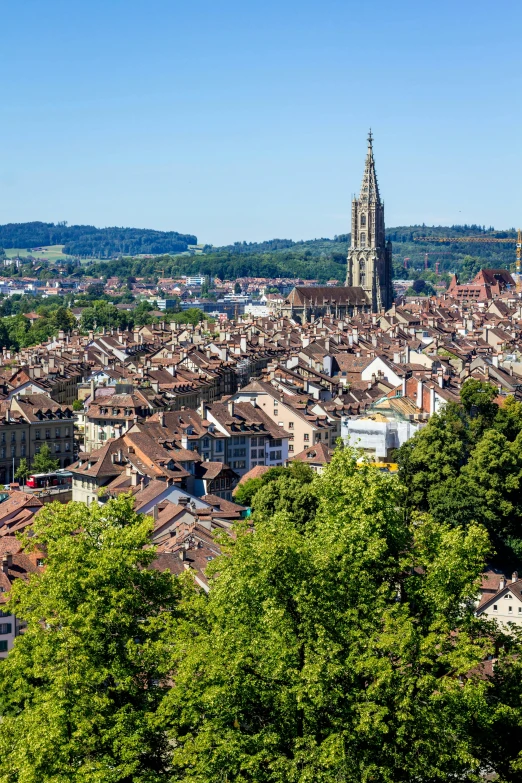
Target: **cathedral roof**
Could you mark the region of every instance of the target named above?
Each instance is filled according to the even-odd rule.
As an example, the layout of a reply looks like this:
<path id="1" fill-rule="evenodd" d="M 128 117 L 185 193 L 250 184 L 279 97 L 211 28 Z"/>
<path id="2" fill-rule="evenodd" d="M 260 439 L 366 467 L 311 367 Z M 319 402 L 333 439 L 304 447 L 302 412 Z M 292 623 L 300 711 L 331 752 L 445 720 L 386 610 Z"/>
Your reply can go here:
<path id="1" fill-rule="evenodd" d="M 295 306 L 312 306 L 343 305 L 367 305 L 369 302 L 366 292 L 360 287 L 346 286 L 341 287 L 319 286 L 314 287 L 296 286 L 289 295 L 285 301 L 285 303 Z"/>

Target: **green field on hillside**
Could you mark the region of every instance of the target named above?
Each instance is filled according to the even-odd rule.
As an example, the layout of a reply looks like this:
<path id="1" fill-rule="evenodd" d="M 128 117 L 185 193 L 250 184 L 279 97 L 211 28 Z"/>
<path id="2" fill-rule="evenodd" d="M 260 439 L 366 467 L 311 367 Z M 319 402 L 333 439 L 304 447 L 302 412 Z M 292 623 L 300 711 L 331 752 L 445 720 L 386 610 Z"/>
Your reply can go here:
<path id="1" fill-rule="evenodd" d="M 63 254 L 63 245 L 51 245 L 53 246 L 42 247 L 38 250 L 34 250 L 26 248 L 5 248 L 5 254 L 7 258 L 24 257 L 31 256 L 36 259 L 44 260 L 44 259 L 52 263 L 58 261 L 63 261 L 71 257 Z"/>

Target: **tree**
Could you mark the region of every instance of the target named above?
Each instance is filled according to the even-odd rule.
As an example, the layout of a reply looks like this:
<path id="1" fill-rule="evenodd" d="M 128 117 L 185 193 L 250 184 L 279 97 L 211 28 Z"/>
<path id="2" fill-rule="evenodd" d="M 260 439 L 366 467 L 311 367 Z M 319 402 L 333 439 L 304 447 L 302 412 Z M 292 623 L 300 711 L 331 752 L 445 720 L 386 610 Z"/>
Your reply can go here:
<path id="1" fill-rule="evenodd" d="M 48 445 L 44 443 L 37 454 L 33 457 L 31 469 L 33 473 L 46 473 L 55 471 L 59 468 L 60 464 L 59 460 L 52 458 L 50 449 Z"/>
<path id="2" fill-rule="evenodd" d="M 75 411 L 79 411 L 83 410 L 84 406 L 83 400 L 77 399 L 73 401 L 72 406 L 73 410 Z"/>
<path id="3" fill-rule="evenodd" d="M 236 281 L 234 285 L 234 294 L 241 294 L 242 292 L 241 284 L 240 283 Z"/>
<path id="4" fill-rule="evenodd" d="M 171 724 L 173 780 L 212 783 L 225 780 L 253 783 L 334 783 L 338 781 L 429 782 L 440 780 L 480 780 L 484 750 L 503 721 L 513 736 L 513 745 L 502 743 L 502 758 L 489 748 L 488 763 L 514 774 L 522 741 L 516 730 L 520 716 L 520 681 L 510 677 L 512 713 L 488 695 L 501 687 L 502 680 L 474 677 L 473 672 L 498 644 L 516 658 L 520 647 L 474 617 L 476 582 L 490 544 L 485 530 L 476 524 L 465 528 L 436 523 L 427 515 L 419 516 L 411 527 L 404 512 L 404 490 L 394 477 L 383 475 L 370 466 L 357 466 L 353 453 L 338 449 L 325 473 L 313 481 L 318 511 L 303 524 L 286 510 L 266 514 L 256 507 L 253 530 L 243 524 L 232 541 L 223 541 L 224 555 L 213 563 L 209 598 L 197 597 L 184 609 L 190 621 L 177 631 L 174 666 L 177 677 L 162 709 L 165 722 Z M 510 657 L 501 653 L 502 667 L 511 672 Z M 282 476 L 259 492 L 256 498 L 288 477 Z"/>
<path id="5" fill-rule="evenodd" d="M 135 513 L 131 498 L 123 495 L 100 508 L 96 503 L 87 508 L 83 503 L 51 504 L 43 508 L 34 523 L 32 537 L 25 543 L 46 552 L 46 571 L 32 576 L 29 582 L 17 579 L 10 594 L 9 610 L 28 624 L 23 635 L 17 638 L 14 648 L 0 669 L 1 757 L 0 782 L 96 781 L 146 783 L 168 780 L 167 767 L 169 748 L 167 738 L 156 713 L 168 687 L 170 629 L 174 623 L 181 584 L 167 572 L 163 573 L 148 568 L 155 556 L 155 548 L 147 548 L 153 520 Z"/>
<path id="6" fill-rule="evenodd" d="M 26 458 L 21 458 L 19 465 L 15 472 L 15 478 L 19 481 L 25 482 L 31 473 L 28 463 Z"/>

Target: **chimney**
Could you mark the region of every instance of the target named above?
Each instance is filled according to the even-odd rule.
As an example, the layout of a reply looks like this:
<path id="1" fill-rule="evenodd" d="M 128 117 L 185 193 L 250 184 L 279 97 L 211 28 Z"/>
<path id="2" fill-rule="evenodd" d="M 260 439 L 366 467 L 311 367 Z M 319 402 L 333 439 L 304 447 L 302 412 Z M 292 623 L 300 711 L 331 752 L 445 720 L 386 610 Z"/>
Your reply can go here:
<path id="1" fill-rule="evenodd" d="M 512 574 L 512 583 L 514 583 L 518 581 L 518 572 L 516 571 L 515 570 Z"/>
<path id="2" fill-rule="evenodd" d="M 184 561 L 185 559 L 185 549 L 183 548 L 182 547 L 179 551 L 179 556 L 180 560 Z"/>
<path id="3" fill-rule="evenodd" d="M 232 418 L 235 414 L 234 405 L 234 401 L 231 399 L 229 399 L 227 403 L 227 406 L 229 414 Z"/>
<path id="4" fill-rule="evenodd" d="M 91 402 L 94 401 L 95 397 L 95 383 L 94 379 L 91 379 L 90 384 L 90 392 Z"/>
<path id="5" fill-rule="evenodd" d="M 183 449 L 188 450 L 189 446 L 189 442 L 188 437 L 186 433 L 184 433 L 181 438 L 181 445 Z"/>
<path id="6" fill-rule="evenodd" d="M 4 574 L 8 574 L 9 569 L 12 567 L 13 562 L 13 558 L 11 553 L 5 553 L 2 559 L 2 570 Z"/>
<path id="7" fill-rule="evenodd" d="M 152 512 L 152 516 L 154 520 L 154 522 L 157 522 L 158 518 L 158 506 L 157 504 L 153 506 Z"/>
<path id="8" fill-rule="evenodd" d="M 417 397 L 416 402 L 417 408 L 419 408 L 422 412 L 423 408 L 423 383 L 422 379 L 418 379 L 417 384 Z"/>
<path id="9" fill-rule="evenodd" d="M 161 411 L 159 414 L 159 423 L 162 428 L 166 427 L 165 422 L 165 415 L 164 411 Z"/>
<path id="10" fill-rule="evenodd" d="M 504 576 L 502 576 L 499 581 L 499 591 L 502 590 L 506 587 L 506 580 Z"/>
<path id="11" fill-rule="evenodd" d="M 432 415 L 436 412 L 435 391 L 435 387 L 431 385 L 430 390 L 430 415 Z"/>
<path id="12" fill-rule="evenodd" d="M 132 470 L 131 473 L 131 486 L 135 488 L 138 484 L 138 474 L 136 470 Z"/>
<path id="13" fill-rule="evenodd" d="M 5 411 L 5 422 L 8 423 L 10 422 L 10 409 L 8 406 Z"/>

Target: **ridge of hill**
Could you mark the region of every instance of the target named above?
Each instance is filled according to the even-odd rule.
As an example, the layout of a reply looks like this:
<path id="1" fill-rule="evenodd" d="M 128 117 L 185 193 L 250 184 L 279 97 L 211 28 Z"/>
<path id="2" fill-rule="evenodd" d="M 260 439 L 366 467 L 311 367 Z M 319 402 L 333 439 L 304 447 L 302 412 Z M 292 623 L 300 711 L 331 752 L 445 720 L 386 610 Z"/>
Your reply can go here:
<path id="1" fill-rule="evenodd" d="M 200 246 L 198 254 L 189 246 L 198 244 L 195 235 L 131 228 L 104 228 L 35 222 L 0 226 L 0 248 L 27 248 L 33 250 L 38 247 L 63 245 L 62 254 L 88 257 L 94 260 L 74 274 L 107 277 L 112 275 L 144 277 L 157 280 L 161 276 L 173 276 L 202 274 L 229 280 L 246 277 L 314 279 L 321 283 L 334 279 L 343 284 L 346 274 L 346 258 L 351 234 L 297 241 L 278 238 L 256 243 L 239 242 L 222 247 Z M 434 282 L 448 280 L 448 275 L 457 272 L 464 281 L 472 278 L 481 267 L 488 267 L 513 269 L 515 258 L 515 244 L 478 243 L 474 238 L 517 238 L 515 229 L 500 231 L 476 225 L 429 226 L 423 225 L 389 227 L 385 236 L 393 242 L 393 278 L 415 279 L 421 276 Z M 442 236 L 451 240 L 443 244 L 438 241 Z M 435 266 L 438 262 L 439 277 L 435 276 Z M 469 242 L 462 239 L 472 237 Z"/>
<path id="2" fill-rule="evenodd" d="M 0 225 L 0 248 L 25 248 L 30 252 L 33 248 L 63 245 L 63 253 L 67 255 L 102 258 L 109 258 L 115 255 L 129 255 L 174 253 L 187 251 L 189 245 L 197 244 L 197 236 L 171 231 L 167 232 L 148 229 L 116 227 L 98 228 L 87 225 L 69 225 L 65 222 L 59 223 L 30 222 L 26 223 L 13 223 Z"/>

